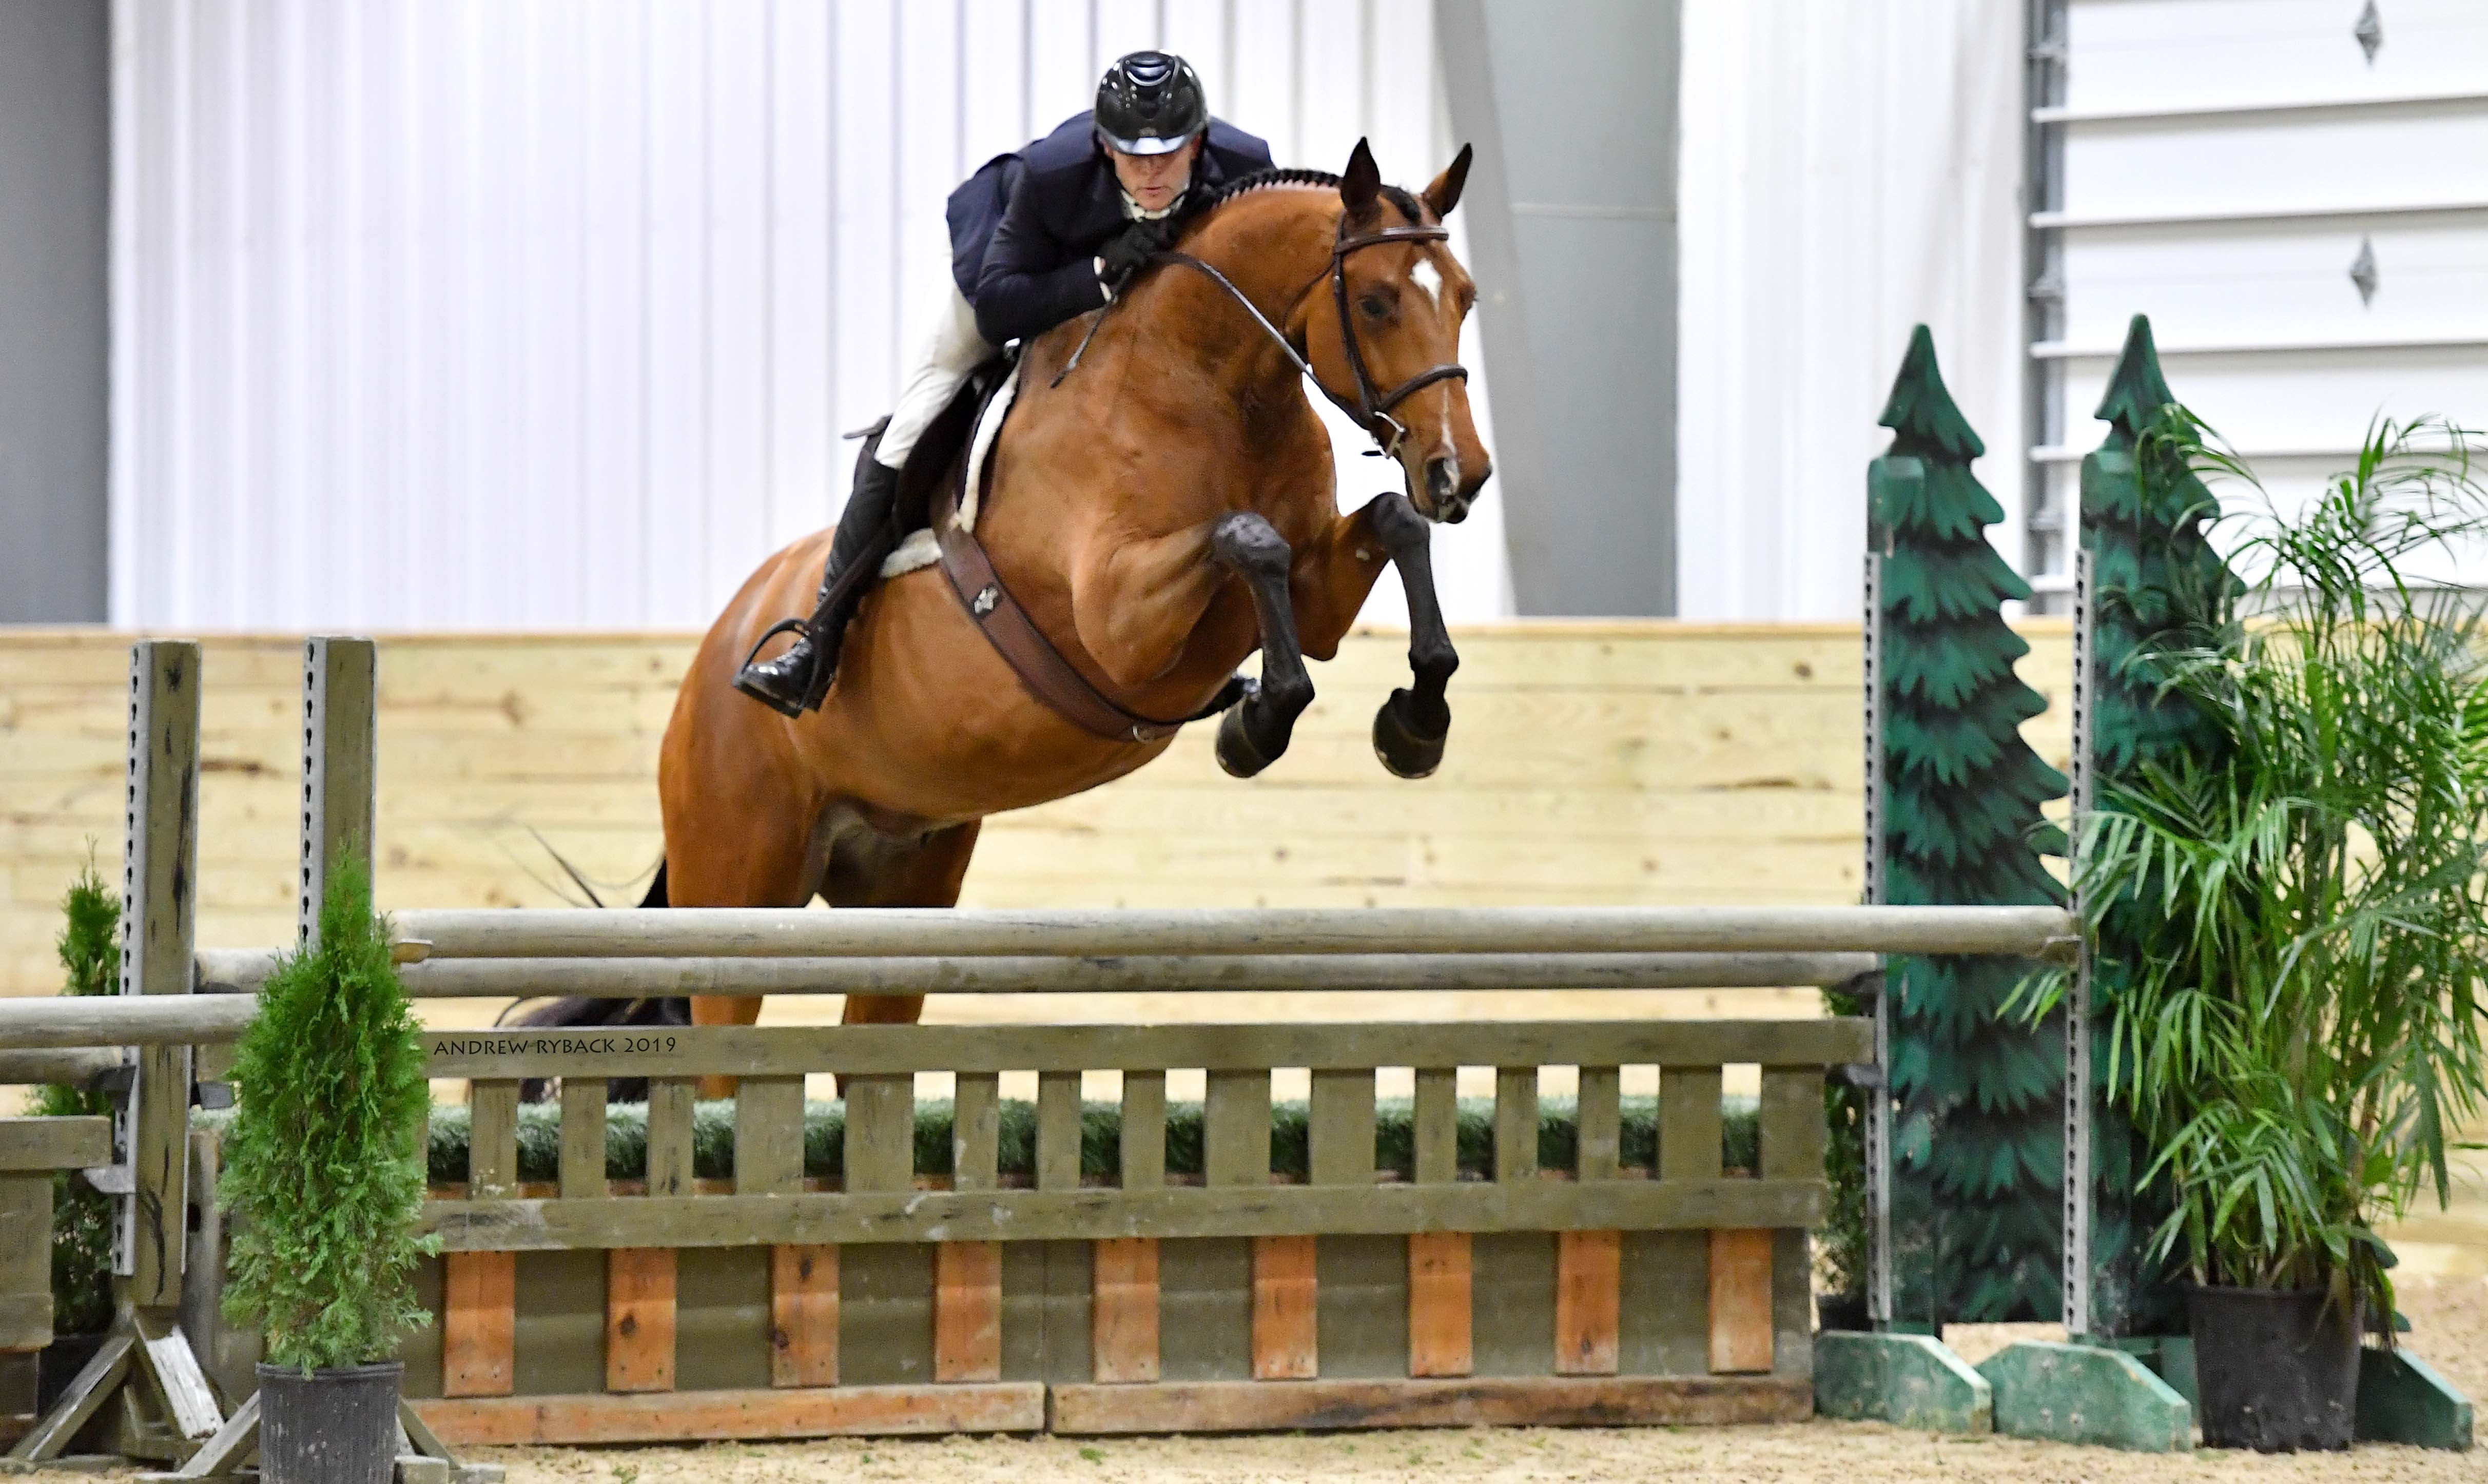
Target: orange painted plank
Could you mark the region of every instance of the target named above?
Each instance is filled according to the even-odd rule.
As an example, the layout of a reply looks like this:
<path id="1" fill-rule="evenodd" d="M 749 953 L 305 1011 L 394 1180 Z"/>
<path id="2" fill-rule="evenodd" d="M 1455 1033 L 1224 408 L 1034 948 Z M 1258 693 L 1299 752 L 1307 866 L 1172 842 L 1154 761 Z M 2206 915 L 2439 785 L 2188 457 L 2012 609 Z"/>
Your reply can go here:
<path id="1" fill-rule="evenodd" d="M 962 1242 L 936 1245 L 934 1377 L 941 1383 L 990 1382 L 1001 1380 L 1002 1326 L 1002 1246 L 995 1242 Z"/>
<path id="2" fill-rule="evenodd" d="M 1311 1236 L 1255 1238 L 1253 1247 L 1253 1307 L 1252 1330 L 1253 1374 L 1256 1380 L 1304 1380 L 1317 1376 L 1316 1331 L 1316 1239 Z"/>
<path id="3" fill-rule="evenodd" d="M 675 1386 L 677 1252 L 670 1248 L 612 1248 L 608 1253 L 606 1383 L 608 1392 L 669 1392 Z"/>
<path id="4" fill-rule="evenodd" d="M 416 1411 L 441 1439 L 454 1446 L 508 1446 L 806 1438 L 822 1436 L 1035 1432 L 1044 1428 L 1046 1386 L 1040 1382 L 954 1386 L 866 1386 L 793 1390 L 705 1390 L 637 1395 L 539 1396 L 413 1402 Z"/>
<path id="5" fill-rule="evenodd" d="M 1473 1371 L 1472 1238 L 1466 1233 L 1419 1233 L 1408 1237 L 1409 1368 L 1412 1378 L 1467 1377 Z"/>
<path id="6" fill-rule="evenodd" d="M 1713 1374 L 1768 1372 L 1773 1364 L 1772 1296 L 1772 1232 L 1767 1229 L 1720 1229 L 1710 1233 L 1710 1369 Z"/>
<path id="7" fill-rule="evenodd" d="M 1153 1238 L 1103 1239 L 1093 1243 L 1092 1366 L 1095 1382 L 1114 1384 L 1156 1382 L 1160 1375 L 1160 1302 L 1158 1240 Z"/>
<path id="8" fill-rule="evenodd" d="M 1618 1370 L 1621 1305 L 1621 1233 L 1615 1230 L 1563 1231 L 1558 1238 L 1555 1372 L 1562 1375 L 1614 1375 Z"/>
<path id="9" fill-rule="evenodd" d="M 515 1386 L 515 1251 L 475 1251 L 444 1253 L 444 1295 L 442 1324 L 442 1392 L 447 1397 L 509 1396 Z"/>
<path id="10" fill-rule="evenodd" d="M 840 1289 L 837 1246 L 809 1245 L 774 1246 L 772 1266 L 772 1385 L 780 1387 L 826 1386 L 837 1385 Z"/>

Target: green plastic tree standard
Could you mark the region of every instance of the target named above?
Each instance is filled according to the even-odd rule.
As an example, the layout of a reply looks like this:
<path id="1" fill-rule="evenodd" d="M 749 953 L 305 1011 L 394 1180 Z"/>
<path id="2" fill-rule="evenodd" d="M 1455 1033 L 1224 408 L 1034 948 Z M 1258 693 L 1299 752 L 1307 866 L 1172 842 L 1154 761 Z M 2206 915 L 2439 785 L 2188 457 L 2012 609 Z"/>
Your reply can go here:
<path id="1" fill-rule="evenodd" d="M 1969 469 L 1985 448 L 1943 386 L 1929 330 L 1918 326 L 1880 423 L 1895 434 L 1890 450 L 1869 467 L 1870 527 L 1882 557 L 1881 647 L 1884 897 L 1894 905 L 2059 906 L 2064 895 L 2042 856 L 2063 852 L 2062 833 L 2043 818 L 2044 805 L 2067 794 L 2067 780 L 2024 743 L 2020 729 L 2048 704 L 2014 670 L 2029 647 L 2005 622 L 2002 605 L 2030 592 L 1985 537 L 2005 514 Z M 2032 965 L 2017 957 L 1958 955 L 1895 957 L 1886 967 L 1892 1016 L 1894 1322 L 1908 1329 L 2054 1318 L 2059 1301 L 2063 1076 L 2061 1040 L 2003 1013 Z"/>
<path id="2" fill-rule="evenodd" d="M 259 992 L 259 1012 L 240 1043 L 234 1072 L 239 1106 L 227 1146 L 222 1196 L 239 1217 L 230 1261 L 226 1309 L 235 1320 L 262 1328 L 268 1363 L 313 1370 L 371 1363 L 394 1357 L 404 1333 L 429 1318 L 415 1301 L 411 1280 L 416 1262 L 436 1245 L 415 1234 L 425 1189 L 423 1146 L 428 1092 L 415 1018 L 390 959 L 387 925 L 374 915 L 368 868 L 344 859 L 330 873 L 316 942 L 284 960 Z"/>
<path id="3" fill-rule="evenodd" d="M 2143 654 L 2200 647 L 2241 585 L 2205 536 L 2218 502 L 2192 471 L 2179 444 L 2152 436 L 2176 403 L 2161 372 L 2147 317 L 2136 315 L 2096 416 L 2111 425 L 2106 441 L 2082 462 L 2080 540 L 2092 562 L 2093 666 L 2091 760 L 2100 796 L 2147 764 L 2188 757 L 2211 764 L 2223 749 L 2220 731 L 2191 700 L 2168 691 Z M 2135 1187 L 2143 1167 L 2132 1125 L 2112 1099 L 2106 1012 L 2118 998 L 2135 956 L 2146 951 L 2151 913 L 2132 905 L 2109 910 L 2095 942 L 2092 977 L 2094 1097 L 2091 1334 L 2102 1337 L 2157 1333 L 2183 1326 L 2175 1296 L 2144 1253 L 2164 1210 Z"/>

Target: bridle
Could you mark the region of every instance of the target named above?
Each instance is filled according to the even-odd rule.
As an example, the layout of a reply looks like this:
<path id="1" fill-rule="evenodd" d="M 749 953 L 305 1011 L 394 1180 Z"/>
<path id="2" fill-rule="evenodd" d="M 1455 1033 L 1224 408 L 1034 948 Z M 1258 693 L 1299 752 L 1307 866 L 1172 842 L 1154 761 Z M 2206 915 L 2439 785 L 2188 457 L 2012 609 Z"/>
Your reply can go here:
<path id="1" fill-rule="evenodd" d="M 1219 268 L 1192 255 L 1169 249 L 1152 255 L 1153 262 L 1182 265 L 1204 274 L 1236 301 L 1289 360 L 1290 364 L 1373 438 L 1378 456 L 1396 459 L 1409 430 L 1391 412 L 1418 390 L 1444 379 L 1467 379 L 1468 369 L 1456 362 L 1438 364 L 1410 378 L 1385 393 L 1376 386 L 1362 349 L 1351 309 L 1345 273 L 1346 258 L 1364 248 L 1391 243 L 1448 240 L 1449 229 L 1435 224 L 1393 227 L 1352 237 L 1347 235 L 1347 220 L 1343 218 L 1327 268 L 1290 297 L 1286 314 L 1291 319 L 1296 306 L 1327 276 L 1356 397 L 1353 405 L 1323 382 L 1305 353 Z M 1057 385 L 1076 365 L 1105 316 L 1100 315 L 1055 380 Z"/>

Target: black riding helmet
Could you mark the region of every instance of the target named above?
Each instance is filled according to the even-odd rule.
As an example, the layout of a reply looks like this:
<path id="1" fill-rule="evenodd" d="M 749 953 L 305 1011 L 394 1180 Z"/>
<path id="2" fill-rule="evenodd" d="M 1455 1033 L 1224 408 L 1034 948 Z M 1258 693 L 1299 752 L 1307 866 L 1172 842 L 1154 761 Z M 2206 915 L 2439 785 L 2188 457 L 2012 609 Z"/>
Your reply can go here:
<path id="1" fill-rule="evenodd" d="M 1100 81 L 1093 119 L 1100 138 L 1117 150 L 1129 154 L 1151 155 L 1176 151 L 1205 127 L 1208 120 L 1204 90 L 1197 73 L 1181 57 L 1151 50 L 1129 53 L 1113 64 Z"/>

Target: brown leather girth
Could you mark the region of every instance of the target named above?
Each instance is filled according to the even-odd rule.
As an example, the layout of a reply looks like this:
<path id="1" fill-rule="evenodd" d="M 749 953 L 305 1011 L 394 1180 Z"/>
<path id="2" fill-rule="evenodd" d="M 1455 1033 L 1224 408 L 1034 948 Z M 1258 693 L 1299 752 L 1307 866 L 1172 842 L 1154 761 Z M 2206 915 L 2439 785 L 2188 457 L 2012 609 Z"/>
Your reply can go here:
<path id="1" fill-rule="evenodd" d="M 1174 720 L 1154 719 L 1130 712 L 1100 692 L 1055 648 L 1004 585 L 979 542 L 958 522 L 959 484 L 946 480 L 931 523 L 941 552 L 941 565 L 964 609 L 1032 695 L 1067 720 L 1100 738 L 1117 742 L 1148 742 L 1171 737 L 1185 724 L 1221 712 L 1240 695 L 1243 686 L 1233 681 L 1202 712 Z"/>

